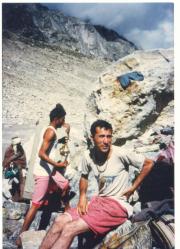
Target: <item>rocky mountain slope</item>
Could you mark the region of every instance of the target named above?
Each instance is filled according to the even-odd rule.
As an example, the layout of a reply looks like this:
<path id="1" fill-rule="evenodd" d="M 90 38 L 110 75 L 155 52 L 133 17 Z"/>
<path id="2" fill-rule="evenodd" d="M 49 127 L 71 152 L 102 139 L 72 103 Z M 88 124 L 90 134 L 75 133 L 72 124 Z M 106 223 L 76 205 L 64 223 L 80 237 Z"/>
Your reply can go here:
<path id="1" fill-rule="evenodd" d="M 81 152 L 85 149 L 89 133 L 90 124 L 97 118 L 102 118 L 111 122 L 114 129 L 114 143 L 118 146 L 122 145 L 132 147 L 137 151 L 145 153 L 150 151 L 156 153 L 159 148 L 159 142 L 150 136 L 155 131 L 167 126 L 174 126 L 174 65 L 173 50 L 136 51 L 132 53 L 128 50 L 125 57 L 119 59 L 115 62 L 99 58 L 99 54 L 90 50 L 83 44 L 82 51 L 86 47 L 87 54 L 96 56 L 85 56 L 76 49 L 72 50 L 72 43 L 61 46 L 52 39 L 51 35 L 47 36 L 53 26 L 47 27 L 46 32 L 39 28 L 40 36 L 44 34 L 42 41 L 36 40 L 34 36 L 34 26 L 28 38 L 27 31 L 20 17 L 20 27 L 16 32 L 13 28 L 4 30 L 2 58 L 2 73 L 3 133 L 3 148 L 8 145 L 12 136 L 19 135 L 23 138 L 23 143 L 29 140 L 30 134 L 34 132 L 36 121 L 47 122 L 49 112 L 58 102 L 62 103 L 67 112 L 67 121 L 71 126 L 71 134 L 70 147 L 72 158 L 71 165 L 77 169 Z M 19 203 L 5 202 L 3 210 L 3 239 L 4 243 L 3 248 L 16 248 L 14 242 L 22 225 L 27 206 Z M 37 230 L 41 214 L 38 214 L 30 231 L 25 233 L 23 248 L 36 248 L 42 236 L 31 230 Z M 134 81 L 124 90 L 116 80 L 118 76 L 139 70 L 144 76 L 144 81 Z M 44 10 L 46 14 L 50 12 L 38 5 L 32 5 L 28 12 L 24 12 L 25 18 L 34 7 L 37 16 L 37 8 L 41 8 L 39 16 L 32 19 L 40 21 Z M 102 27 L 94 27 L 99 33 L 103 32 L 106 39 L 111 41 L 109 35 L 118 40 L 115 33 L 102 31 Z M 78 194 L 78 174 L 77 171 L 72 179 L 75 190 Z M 97 186 L 93 180 L 89 187 L 89 195 L 93 194 Z M 78 195 L 72 201 L 73 206 L 77 203 Z M 54 25 L 54 11 L 50 23 Z M 77 240 L 71 248 L 77 248 Z M 80 45 L 82 40 L 78 36 L 79 42 Z M 64 21 L 64 26 L 69 25 Z"/>
<path id="2" fill-rule="evenodd" d="M 5 126 L 4 133 L 10 129 L 8 124 L 15 125 L 29 125 L 33 126 L 37 121 L 43 121 L 47 120 L 49 112 L 55 105 L 56 103 L 61 102 L 65 107 L 67 111 L 67 120 L 72 126 L 71 132 L 73 140 L 80 145 L 82 141 L 86 142 L 84 135 L 87 139 L 90 123 L 97 118 L 104 118 L 112 122 L 114 129 L 114 142 L 118 145 L 122 145 L 128 140 L 132 140 L 137 138 L 145 132 L 159 119 L 163 120 L 161 126 L 174 125 L 174 106 L 173 102 L 174 94 L 174 79 L 173 50 L 139 51 L 125 57 L 110 65 L 110 62 L 96 59 L 89 58 L 70 53 L 62 53 L 46 48 L 33 47 L 16 40 L 3 39 L 3 83 L 2 87 L 3 97 L 3 123 Z M 120 89 L 120 84 L 115 81 L 117 76 L 134 71 L 140 71 L 144 76 L 144 80 L 141 82 L 136 81 L 125 90 Z M 3 139 L 5 144 L 9 142 L 4 134 Z"/>
<path id="3" fill-rule="evenodd" d="M 77 18 L 67 16 L 58 10 L 50 10 L 46 7 L 39 4 L 14 4 L 3 4 L 3 33 L 8 37 L 15 33 L 22 41 L 42 46 L 46 45 L 60 48 L 66 51 L 66 49 L 78 52 L 88 56 L 92 56 L 116 60 L 132 52 L 137 49 L 134 44 L 118 34 L 114 31 L 101 26 L 95 26 L 87 22 L 82 21 Z"/>
<path id="4" fill-rule="evenodd" d="M 3 143 L 8 144 L 11 136 L 18 133 L 12 128 L 18 125 L 18 132 L 27 142 L 27 130 L 23 134 L 24 126 L 35 127 L 35 123 L 38 121 L 47 121 L 50 110 L 59 102 L 63 104 L 67 112 L 67 121 L 72 125 L 72 133 L 77 133 L 77 130 L 82 131 L 83 127 L 84 113 L 87 113 L 86 102 L 87 98 L 93 89 L 98 76 L 110 63 L 110 62 L 94 58 L 88 58 L 77 53 L 65 52 L 53 50 L 49 48 L 41 48 L 34 46 L 28 45 L 17 40 L 7 39 L 3 39 L 3 46 L 2 57 L 3 61 L 2 86 L 2 107 L 3 135 Z M 83 138 L 83 134 L 79 138 Z"/>
<path id="5" fill-rule="evenodd" d="M 67 111 L 67 121 L 71 123 L 72 127 L 72 133 L 75 132 L 75 137 L 79 137 L 76 131 L 83 128 L 84 113 L 87 113 L 85 102 L 87 97 L 91 92 L 96 82 L 98 75 L 109 65 L 111 60 L 117 59 L 132 52 L 136 49 L 135 45 L 125 39 L 113 31 L 100 26 L 94 26 L 90 24 L 73 17 L 67 17 L 61 11 L 50 10 L 40 4 L 4 4 L 2 13 L 3 15 L 3 49 L 2 53 L 3 65 L 3 79 L 2 88 L 3 92 L 2 96 L 3 100 L 3 152 L 14 133 L 21 135 L 23 139 L 27 140 L 28 130 L 39 120 L 43 120 L 47 119 L 49 112 L 57 102 L 61 102 L 65 107 Z M 31 127 L 26 129 L 22 127 L 23 123 Z M 83 134 L 79 138 L 83 140 Z M 16 129 L 14 131 L 14 125 L 16 125 Z M 11 130 L 8 126 L 11 125 Z"/>

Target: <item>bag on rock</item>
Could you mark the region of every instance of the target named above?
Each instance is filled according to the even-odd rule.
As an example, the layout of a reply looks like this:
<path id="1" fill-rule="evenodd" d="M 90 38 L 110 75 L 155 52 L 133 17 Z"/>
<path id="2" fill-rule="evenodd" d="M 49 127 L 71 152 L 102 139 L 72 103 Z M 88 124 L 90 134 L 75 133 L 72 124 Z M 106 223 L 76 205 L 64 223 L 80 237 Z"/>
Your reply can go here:
<path id="1" fill-rule="evenodd" d="M 138 222 L 134 223 L 131 230 L 127 233 L 120 235 L 118 233 L 114 233 L 108 240 L 106 240 L 96 248 L 101 249 L 142 249 L 146 248 L 147 249 L 151 249 L 152 247 L 152 240 L 151 233 L 149 225 L 148 226 L 149 221 L 145 221 L 141 222 Z"/>
<path id="2" fill-rule="evenodd" d="M 161 248 L 166 249 L 174 249 L 175 247 L 174 228 L 174 216 L 170 214 L 165 214 L 163 215 L 157 219 L 153 220 L 150 221 L 149 225 L 151 229 L 153 238 L 159 245 Z"/>

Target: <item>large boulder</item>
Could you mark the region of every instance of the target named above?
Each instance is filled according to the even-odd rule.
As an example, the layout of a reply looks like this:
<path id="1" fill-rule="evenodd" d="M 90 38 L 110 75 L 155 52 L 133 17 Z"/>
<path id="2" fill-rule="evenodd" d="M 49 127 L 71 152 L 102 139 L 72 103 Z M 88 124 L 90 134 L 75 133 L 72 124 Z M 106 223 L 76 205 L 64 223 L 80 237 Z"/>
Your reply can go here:
<path id="1" fill-rule="evenodd" d="M 89 97 L 87 105 L 88 105 L 91 111 L 91 115 L 86 115 L 86 123 L 87 129 L 86 133 L 88 133 L 90 123 L 96 119 L 105 119 L 111 122 L 114 128 L 114 140 L 115 144 L 120 145 L 124 144 L 127 140 L 131 140 L 143 134 L 156 120 L 160 115 L 164 108 L 171 102 L 171 109 L 173 113 L 172 101 L 174 97 L 174 65 L 173 50 L 167 50 L 138 51 L 119 60 L 108 68 L 100 77 L 96 88 Z M 117 77 L 133 71 L 137 71 L 142 73 L 144 77 L 144 81 L 134 81 L 124 90 L 121 85 L 117 80 Z"/>

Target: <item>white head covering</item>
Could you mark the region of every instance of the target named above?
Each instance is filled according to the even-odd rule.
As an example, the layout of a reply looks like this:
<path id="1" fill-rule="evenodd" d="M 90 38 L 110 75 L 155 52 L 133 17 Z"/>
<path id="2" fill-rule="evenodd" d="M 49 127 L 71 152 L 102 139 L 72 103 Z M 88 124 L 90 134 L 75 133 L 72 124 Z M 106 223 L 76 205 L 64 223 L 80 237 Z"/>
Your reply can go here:
<path id="1" fill-rule="evenodd" d="M 13 137 L 11 140 L 12 145 L 16 145 L 21 143 L 21 138 L 19 137 Z"/>

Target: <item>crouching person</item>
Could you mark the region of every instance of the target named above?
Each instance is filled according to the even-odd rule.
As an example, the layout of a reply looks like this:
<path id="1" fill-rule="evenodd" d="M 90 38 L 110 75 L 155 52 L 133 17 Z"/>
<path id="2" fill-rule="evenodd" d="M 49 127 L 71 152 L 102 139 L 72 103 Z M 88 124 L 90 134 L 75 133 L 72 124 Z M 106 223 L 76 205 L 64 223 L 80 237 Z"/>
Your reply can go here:
<path id="1" fill-rule="evenodd" d="M 91 230 L 97 235 L 103 235 L 116 227 L 124 223 L 133 212 L 133 208 L 128 202 L 129 197 L 131 196 L 141 183 L 147 174 L 149 173 L 153 166 L 153 161 L 145 158 L 142 156 L 129 151 L 125 151 L 118 147 L 112 145 L 112 132 L 113 132 L 111 124 L 103 120 L 98 120 L 91 125 L 91 134 L 94 145 L 92 149 L 86 151 L 82 160 L 82 173 L 79 184 L 80 192 L 79 202 L 76 208 L 70 208 L 63 214 L 57 217 L 55 221 L 43 240 L 40 246 L 40 249 L 65 249 L 69 248 L 75 236 L 84 232 Z M 86 196 L 88 184 L 88 174 L 92 170 L 99 184 L 99 192 L 98 196 L 93 197 L 89 203 Z M 139 168 L 140 172 L 133 184 L 130 186 L 128 185 L 129 173 L 129 165 Z"/>

